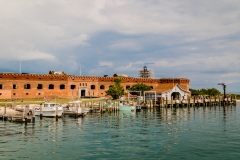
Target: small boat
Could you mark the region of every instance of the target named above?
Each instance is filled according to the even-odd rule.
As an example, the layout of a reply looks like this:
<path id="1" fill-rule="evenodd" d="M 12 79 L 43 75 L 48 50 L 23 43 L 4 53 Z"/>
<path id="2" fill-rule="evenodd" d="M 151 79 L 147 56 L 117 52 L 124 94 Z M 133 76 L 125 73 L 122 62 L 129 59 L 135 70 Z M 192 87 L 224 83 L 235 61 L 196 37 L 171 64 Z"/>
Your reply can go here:
<path id="1" fill-rule="evenodd" d="M 119 106 L 119 110 L 122 111 L 133 111 L 137 108 L 134 106 L 120 101 Z"/>
<path id="2" fill-rule="evenodd" d="M 60 116 L 61 116 L 63 112 L 63 108 L 60 103 L 52 102 L 46 102 L 42 104 L 42 116 L 45 117 L 55 117 L 56 115 L 56 109 L 57 111 L 57 115 Z M 40 108 L 35 108 L 35 114 L 36 116 L 40 116 Z"/>
<path id="3" fill-rule="evenodd" d="M 66 107 L 65 108 L 63 114 L 66 115 L 79 115 L 77 116 L 82 115 L 86 115 L 90 110 L 89 108 L 85 108 L 85 107 L 81 105 L 82 101 L 78 100 L 74 101 L 70 101 Z"/>

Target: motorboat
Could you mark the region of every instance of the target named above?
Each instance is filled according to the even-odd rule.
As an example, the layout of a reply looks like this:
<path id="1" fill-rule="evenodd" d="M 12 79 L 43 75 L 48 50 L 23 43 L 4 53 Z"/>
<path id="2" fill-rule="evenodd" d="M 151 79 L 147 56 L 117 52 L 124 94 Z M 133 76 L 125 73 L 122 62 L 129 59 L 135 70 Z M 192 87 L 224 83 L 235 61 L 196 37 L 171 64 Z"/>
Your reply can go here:
<path id="1" fill-rule="evenodd" d="M 35 108 L 35 114 L 36 116 L 40 116 L 41 109 L 42 107 L 42 116 L 45 117 L 55 117 L 56 115 L 61 116 L 63 112 L 63 108 L 61 104 L 60 103 L 52 102 L 46 102 L 42 104 L 43 105 L 39 107 L 41 108 Z"/>
<path id="2" fill-rule="evenodd" d="M 76 101 L 70 101 L 66 107 L 65 108 L 63 114 L 66 115 L 79 115 L 77 116 L 82 115 L 86 115 L 90 110 L 91 109 L 84 107 L 85 106 L 81 105 L 82 101 L 78 100 L 74 100 Z"/>
<path id="3" fill-rule="evenodd" d="M 131 105 L 126 102 L 120 101 L 119 106 L 119 110 L 122 111 L 133 111 L 137 108 L 133 105 Z"/>

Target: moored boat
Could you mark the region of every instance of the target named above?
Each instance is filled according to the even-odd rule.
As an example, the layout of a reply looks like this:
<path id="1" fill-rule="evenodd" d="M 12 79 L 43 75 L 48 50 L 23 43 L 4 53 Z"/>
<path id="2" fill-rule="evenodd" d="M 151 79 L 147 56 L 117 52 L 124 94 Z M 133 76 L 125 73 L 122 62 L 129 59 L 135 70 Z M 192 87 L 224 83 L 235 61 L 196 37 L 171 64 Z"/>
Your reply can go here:
<path id="1" fill-rule="evenodd" d="M 63 112 L 63 108 L 61 104 L 60 103 L 52 102 L 45 102 L 45 104 L 44 102 L 40 108 L 35 108 L 35 114 L 36 116 L 40 116 L 41 108 L 42 106 L 42 116 L 45 117 L 55 117 L 56 115 L 61 116 Z M 56 112 L 57 109 L 57 114 Z"/>

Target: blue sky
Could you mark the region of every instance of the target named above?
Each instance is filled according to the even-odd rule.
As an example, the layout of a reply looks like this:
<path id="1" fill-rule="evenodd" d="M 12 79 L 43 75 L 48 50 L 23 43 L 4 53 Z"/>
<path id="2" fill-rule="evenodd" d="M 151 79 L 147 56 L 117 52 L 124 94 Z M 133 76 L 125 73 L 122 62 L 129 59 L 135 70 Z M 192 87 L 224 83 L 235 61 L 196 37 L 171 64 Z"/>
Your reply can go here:
<path id="1" fill-rule="evenodd" d="M 185 0 L 146 0 L 69 0 L 0 0 L 0 72 L 20 72 L 20 62 L 22 62 L 21 72 L 46 74 L 49 70 L 60 71 L 64 71 L 68 74 L 75 75 L 80 75 L 80 66 L 82 75 L 89 75 L 98 76 L 107 75 L 111 76 L 115 73 L 124 74 L 135 77 L 138 77 L 138 70 L 142 69 L 144 65 L 154 72 L 155 78 L 168 78 L 177 77 L 190 79 L 190 87 L 195 89 L 215 87 L 222 91 L 222 87 L 217 85 L 218 82 L 226 82 L 228 92 L 240 92 L 240 0 L 203 0 L 199 1 Z"/>

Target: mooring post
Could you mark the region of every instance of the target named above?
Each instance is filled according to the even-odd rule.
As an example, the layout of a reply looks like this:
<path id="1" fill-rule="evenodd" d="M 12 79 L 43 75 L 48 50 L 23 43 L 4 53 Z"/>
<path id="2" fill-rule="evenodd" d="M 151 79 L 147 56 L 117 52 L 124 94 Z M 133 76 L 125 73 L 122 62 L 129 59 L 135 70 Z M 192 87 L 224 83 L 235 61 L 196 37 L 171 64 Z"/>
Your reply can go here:
<path id="1" fill-rule="evenodd" d="M 25 125 L 27 125 L 28 114 L 29 110 L 28 112 L 28 106 L 26 104 L 24 111 L 25 111 L 24 114 Z"/>
<path id="2" fill-rule="evenodd" d="M 171 96 L 171 108 L 173 108 L 173 96 Z"/>
<path id="3" fill-rule="evenodd" d="M 193 98 L 193 105 L 195 108 L 195 95 Z"/>
<path id="4" fill-rule="evenodd" d="M 168 106 L 168 99 L 166 95 L 166 109 Z"/>
<path id="5" fill-rule="evenodd" d="M 7 102 L 7 99 L 5 102 L 4 115 L 6 115 Z"/>
<path id="6" fill-rule="evenodd" d="M 58 105 L 55 105 L 56 109 L 55 108 L 56 114 L 56 121 L 58 121 Z"/>
<path id="7" fill-rule="evenodd" d="M 42 119 L 42 104 L 40 104 L 40 119 Z"/>
<path id="8" fill-rule="evenodd" d="M 35 106 L 33 106 L 32 109 L 32 123 L 35 123 Z"/>

